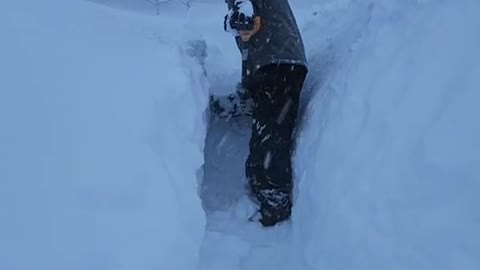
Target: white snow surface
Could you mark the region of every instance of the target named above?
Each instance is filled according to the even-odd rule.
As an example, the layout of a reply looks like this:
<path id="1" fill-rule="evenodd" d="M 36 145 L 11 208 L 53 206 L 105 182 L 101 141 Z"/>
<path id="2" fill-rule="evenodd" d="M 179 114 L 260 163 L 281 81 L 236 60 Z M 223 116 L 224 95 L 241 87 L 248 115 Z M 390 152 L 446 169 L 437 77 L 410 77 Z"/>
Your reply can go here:
<path id="1" fill-rule="evenodd" d="M 295 199 L 292 220 L 269 230 L 247 220 L 255 209 L 245 192 L 244 166 L 249 136 L 249 119 L 206 122 L 207 92 L 229 93 L 240 77 L 240 55 L 230 34 L 223 33 L 223 17 L 227 11 L 224 1 L 193 1 L 191 9 L 168 7 L 157 17 L 127 11 L 145 10 L 145 2 L 101 0 L 106 6 L 84 1 L 45 0 L 1 3 L 0 16 L 0 99 L 0 269 L 196 269 L 200 270 L 375 269 L 480 269 L 480 215 L 476 208 L 480 203 L 480 128 L 478 102 L 480 98 L 480 2 L 473 0 L 360 1 L 356 0 L 291 0 L 306 46 L 310 69 L 302 98 L 302 108 L 297 131 L 297 148 L 294 155 Z M 205 64 L 199 65 L 199 52 L 189 48 L 190 40 L 204 40 L 207 45 Z"/>
<path id="2" fill-rule="evenodd" d="M 47 0 L 43 1 L 12 1 L 0 3 L 0 60 L 0 269 L 22 270 L 33 269 L 193 269 L 197 264 L 199 247 L 204 231 L 205 217 L 197 191 L 197 176 L 203 163 L 203 147 L 205 135 L 204 111 L 207 105 L 207 84 L 200 65 L 187 54 L 181 26 L 165 23 L 181 14 L 165 14 L 161 17 L 146 17 L 84 1 Z"/>
<path id="3" fill-rule="evenodd" d="M 359 16 L 347 39 L 340 35 L 327 42 L 336 56 L 331 59 L 333 69 L 320 79 L 306 111 L 295 157 L 297 190 L 293 227 L 296 251 L 305 269 L 478 269 L 480 265 L 480 215 L 476 208 L 480 203 L 478 195 L 480 188 L 480 127 L 478 103 L 480 99 L 480 31 L 480 1 L 423 1 L 404 3 L 381 1 L 365 5 L 366 19 Z M 309 39 L 310 57 L 318 53 L 314 47 L 324 41 Z M 332 67 L 322 66 L 322 59 L 312 59 L 317 72 Z M 325 17 L 319 12 L 317 20 L 320 25 Z M 344 50 L 345 40 L 349 42 L 348 50 Z"/>

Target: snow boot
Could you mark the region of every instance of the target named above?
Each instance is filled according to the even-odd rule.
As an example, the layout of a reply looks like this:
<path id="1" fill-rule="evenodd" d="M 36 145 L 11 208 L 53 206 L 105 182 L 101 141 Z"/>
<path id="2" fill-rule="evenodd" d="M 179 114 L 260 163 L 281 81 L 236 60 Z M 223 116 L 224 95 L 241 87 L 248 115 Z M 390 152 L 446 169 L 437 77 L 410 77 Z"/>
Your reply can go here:
<path id="1" fill-rule="evenodd" d="M 249 196 L 251 200 L 258 204 L 259 208 L 258 212 L 261 216 L 257 219 L 263 226 L 268 227 L 273 226 L 290 218 L 292 211 L 292 197 L 291 188 L 285 187 L 287 188 L 262 188 L 262 184 L 255 181 L 255 179 L 249 179 L 250 188 L 249 191 Z"/>

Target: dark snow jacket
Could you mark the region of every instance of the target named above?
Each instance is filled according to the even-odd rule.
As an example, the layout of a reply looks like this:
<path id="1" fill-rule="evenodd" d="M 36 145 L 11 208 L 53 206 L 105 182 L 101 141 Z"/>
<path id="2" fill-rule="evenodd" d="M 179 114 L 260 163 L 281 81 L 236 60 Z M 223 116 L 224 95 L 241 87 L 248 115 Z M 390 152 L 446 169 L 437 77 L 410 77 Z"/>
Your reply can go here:
<path id="1" fill-rule="evenodd" d="M 249 0 L 253 3 L 255 15 L 261 17 L 261 26 L 259 31 L 247 42 L 243 42 L 240 37 L 236 37 L 236 41 L 243 58 L 243 68 L 244 72 L 243 77 L 243 81 L 251 79 L 260 68 L 272 64 L 282 64 L 284 63 L 301 65 L 307 67 L 304 45 L 294 16 L 290 6 L 288 0 Z M 234 4 L 235 0 L 226 0 L 230 10 Z"/>

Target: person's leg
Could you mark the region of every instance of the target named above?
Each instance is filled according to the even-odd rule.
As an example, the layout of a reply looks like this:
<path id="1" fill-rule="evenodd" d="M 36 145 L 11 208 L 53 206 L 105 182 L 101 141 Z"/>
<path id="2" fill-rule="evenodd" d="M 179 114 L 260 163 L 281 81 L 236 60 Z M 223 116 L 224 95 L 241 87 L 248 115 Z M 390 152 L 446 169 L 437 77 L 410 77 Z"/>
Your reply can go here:
<path id="1" fill-rule="evenodd" d="M 259 83 L 260 87 L 252 93 L 254 101 L 252 133 L 250 141 L 250 153 L 246 163 L 246 175 L 253 193 L 260 204 L 260 211 L 262 215 L 261 223 L 265 226 L 271 226 L 290 217 L 292 205 L 292 187 L 293 189 L 291 158 L 293 143 L 292 134 L 294 129 L 297 116 L 300 94 L 306 74 L 306 69 L 300 66 L 286 65 L 275 65 L 266 67 L 259 71 L 264 79 Z"/>

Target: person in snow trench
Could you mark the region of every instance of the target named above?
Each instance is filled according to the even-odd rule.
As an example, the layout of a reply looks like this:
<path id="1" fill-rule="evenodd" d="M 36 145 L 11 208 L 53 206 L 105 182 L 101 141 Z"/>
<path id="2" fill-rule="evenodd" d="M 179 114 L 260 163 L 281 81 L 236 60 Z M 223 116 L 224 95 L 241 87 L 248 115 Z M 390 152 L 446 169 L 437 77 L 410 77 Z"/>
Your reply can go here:
<path id="1" fill-rule="evenodd" d="M 303 42 L 295 19 L 288 0 L 225 0 L 229 9 L 224 22 L 224 30 L 234 35 L 242 56 L 242 79 L 235 93 L 225 96 L 211 96 L 210 105 L 213 114 L 222 117 L 233 117 L 241 115 L 252 115 L 252 132 L 249 145 L 249 154 L 246 164 L 246 174 L 251 192 L 259 205 L 260 221 L 264 226 L 272 226 L 289 218 L 292 210 L 292 191 L 293 187 L 291 158 L 293 145 L 292 135 L 295 125 L 299 104 L 299 98 L 308 70 Z"/>

